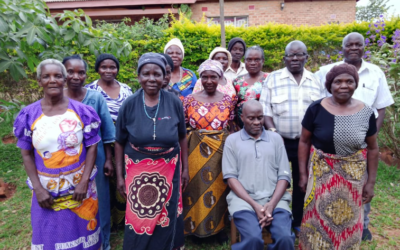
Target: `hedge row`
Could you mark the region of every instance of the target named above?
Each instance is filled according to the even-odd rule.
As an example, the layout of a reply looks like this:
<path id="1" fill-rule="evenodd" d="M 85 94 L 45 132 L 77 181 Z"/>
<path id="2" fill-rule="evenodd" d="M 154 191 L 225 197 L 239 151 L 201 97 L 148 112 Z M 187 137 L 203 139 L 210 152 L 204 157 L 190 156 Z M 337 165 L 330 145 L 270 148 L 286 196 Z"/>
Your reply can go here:
<path id="1" fill-rule="evenodd" d="M 359 23 L 355 22 L 347 24 L 329 24 L 315 27 L 305 26 L 298 27 L 290 25 L 270 23 L 255 27 L 247 27 L 249 28 L 228 26 L 226 28 L 226 39 L 227 43 L 232 37 L 239 37 L 243 38 L 248 46 L 255 45 L 260 45 L 264 50 L 266 59 L 264 65 L 265 71 L 272 71 L 283 67 L 282 59 L 285 47 L 290 41 L 297 40 L 301 40 L 307 45 L 310 58 L 307 67 L 313 71 L 317 70 L 320 65 L 326 63 L 330 60 L 335 60 L 340 50 L 343 37 L 350 32 L 358 32 L 365 35 L 369 29 L 367 22 Z M 181 39 L 185 49 L 185 57 L 183 63 L 183 67 L 196 71 L 198 67 L 204 60 L 208 58 L 209 54 L 215 47 L 220 46 L 220 27 L 216 25 L 209 25 L 204 22 L 194 23 L 187 19 L 172 22 L 171 27 L 165 30 L 165 36 L 157 39 L 135 40 L 130 40 L 133 50 L 127 61 L 121 63 L 121 69 L 117 79 L 121 81 L 127 83 L 136 88 L 137 84 L 135 80 L 136 76 L 136 65 L 141 54 L 148 52 L 163 52 L 164 45 L 173 37 L 177 37 Z M 390 39 L 396 28 L 400 27 L 400 19 L 395 19 L 386 22 L 386 28 L 383 33 Z M 89 81 L 93 80 L 97 78 L 97 74 L 93 71 L 95 59 L 94 55 L 86 55 L 86 59 L 92 67 L 89 74 Z"/>
<path id="2" fill-rule="evenodd" d="M 215 47 L 220 46 L 220 27 L 216 25 L 208 25 L 204 20 L 200 22 L 193 22 L 183 16 L 179 20 L 173 19 L 170 27 L 162 31 L 162 26 L 145 19 L 145 28 L 141 40 L 136 40 L 138 36 L 134 34 L 136 29 L 131 29 L 123 23 L 113 30 L 113 25 L 93 25 L 90 19 L 86 17 L 86 22 L 81 21 L 84 15 L 83 11 L 65 12 L 65 16 L 71 16 L 70 20 L 55 28 L 65 30 L 52 41 L 45 46 L 36 42 L 19 48 L 25 55 L 31 55 L 34 60 L 38 62 L 43 59 L 50 57 L 62 58 L 75 53 L 82 55 L 89 65 L 88 77 L 87 82 L 98 79 L 98 74 L 93 71 L 97 53 L 112 53 L 118 50 L 116 41 L 125 46 L 124 52 L 117 56 L 120 61 L 120 71 L 117 77 L 119 81 L 126 83 L 135 89 L 139 87 L 137 80 L 136 68 L 139 57 L 146 52 L 163 52 L 164 45 L 173 37 L 180 38 L 185 48 L 185 57 L 182 66 L 188 68 L 195 72 L 203 61 L 208 58 L 209 54 Z M 337 59 L 343 37 L 350 32 L 357 32 L 366 35 L 370 24 L 365 22 L 360 23 L 356 22 L 348 24 L 329 24 L 315 27 L 305 26 L 298 27 L 290 25 L 270 23 L 255 27 L 240 27 L 226 26 L 226 42 L 235 37 L 240 37 L 244 39 L 248 46 L 259 45 L 264 49 L 266 58 L 263 70 L 269 72 L 283 67 L 282 59 L 285 47 L 290 41 L 301 40 L 307 45 L 310 58 L 307 64 L 308 68 L 313 71 L 317 70 L 320 65 L 328 63 Z M 29 78 L 18 82 L 13 81 L 8 73 L 0 72 L 0 86 L 3 92 L 12 97 L 14 93 L 24 93 L 22 99 L 31 101 L 38 98 L 41 93 L 36 82 L 32 65 L 23 65 Z M 86 36 L 93 40 L 95 35 L 104 34 L 109 41 L 108 45 L 94 49 L 93 43 L 85 40 L 83 34 L 90 34 Z M 400 18 L 387 21 L 383 34 L 390 39 L 396 28 L 400 27 Z M 13 50 L 11 54 L 17 55 L 19 51 Z M 126 45 L 133 49 L 128 51 Z"/>

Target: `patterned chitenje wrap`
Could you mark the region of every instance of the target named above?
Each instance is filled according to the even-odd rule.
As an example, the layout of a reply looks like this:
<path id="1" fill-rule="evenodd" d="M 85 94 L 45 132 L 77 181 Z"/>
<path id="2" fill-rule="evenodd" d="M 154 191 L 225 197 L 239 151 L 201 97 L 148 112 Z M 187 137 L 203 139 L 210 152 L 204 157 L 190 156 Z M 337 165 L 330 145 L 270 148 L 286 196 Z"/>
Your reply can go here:
<path id="1" fill-rule="evenodd" d="M 358 249 L 361 242 L 361 237 L 363 229 L 363 214 L 362 193 L 364 185 L 367 179 L 367 173 L 366 169 L 367 165 L 367 149 L 363 149 L 349 156 L 340 156 L 331 154 L 327 154 L 313 147 L 310 149 L 309 173 L 309 178 L 307 188 L 299 245 L 299 249 Z"/>
<path id="2" fill-rule="evenodd" d="M 127 200 L 126 209 L 125 224 L 124 249 L 134 246 L 138 249 L 156 249 L 156 244 L 159 249 L 169 249 L 169 245 L 174 243 L 174 239 L 176 236 L 176 225 L 178 216 L 182 213 L 182 204 L 180 201 L 180 174 L 181 170 L 180 163 L 180 147 L 174 147 L 167 148 L 159 147 L 138 147 L 130 144 L 133 153 L 125 154 L 125 160 L 126 176 L 125 180 Z"/>
<path id="3" fill-rule="evenodd" d="M 225 226 L 227 219 L 227 206 L 226 197 L 229 192 L 227 185 L 223 181 L 221 163 L 223 146 L 226 139 L 229 134 L 226 129 L 217 131 L 203 129 L 191 131 L 188 138 L 189 148 L 189 172 L 190 182 L 183 194 L 183 203 L 184 231 L 185 235 L 194 235 L 202 237 L 213 235 L 221 231 Z"/>
<path id="4" fill-rule="evenodd" d="M 171 197 L 173 188 L 171 184 L 177 163 L 179 154 L 177 155 L 171 159 L 160 159 L 154 160 L 150 158 L 135 162 L 127 156 L 125 156 L 127 174 L 125 179 L 127 192 L 127 201 L 126 224 L 138 234 L 145 234 L 152 235 L 157 224 L 163 227 L 169 226 L 169 215 L 166 207 Z"/>

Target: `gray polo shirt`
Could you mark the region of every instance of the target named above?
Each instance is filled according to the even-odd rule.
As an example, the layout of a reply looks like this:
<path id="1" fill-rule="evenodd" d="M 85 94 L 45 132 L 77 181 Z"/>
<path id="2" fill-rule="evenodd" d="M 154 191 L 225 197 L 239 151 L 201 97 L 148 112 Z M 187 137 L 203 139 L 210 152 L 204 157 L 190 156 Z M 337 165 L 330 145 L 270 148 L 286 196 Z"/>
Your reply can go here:
<path id="1" fill-rule="evenodd" d="M 223 177 L 225 181 L 230 178 L 236 178 L 248 193 L 250 197 L 261 205 L 264 205 L 271 199 L 279 180 L 287 180 L 290 186 L 291 176 L 291 172 L 285 148 L 281 136 L 274 132 L 264 130 L 261 136 L 256 140 L 252 137 L 243 129 L 228 136 L 224 146 L 222 164 Z M 254 211 L 250 204 L 241 199 L 231 190 L 227 197 L 228 208 L 231 215 L 240 210 L 249 210 Z M 276 208 L 283 208 L 290 212 L 289 205 L 291 201 L 291 195 L 286 191 L 281 199 L 278 203 Z"/>

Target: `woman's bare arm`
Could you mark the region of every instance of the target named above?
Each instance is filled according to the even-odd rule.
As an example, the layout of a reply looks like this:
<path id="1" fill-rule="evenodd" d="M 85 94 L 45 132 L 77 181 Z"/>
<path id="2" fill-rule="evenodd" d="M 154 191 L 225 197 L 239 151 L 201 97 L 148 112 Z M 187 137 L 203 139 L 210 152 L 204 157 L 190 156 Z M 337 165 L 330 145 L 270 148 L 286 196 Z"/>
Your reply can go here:
<path id="1" fill-rule="evenodd" d="M 81 201 L 86 198 L 87 194 L 87 191 L 91 173 L 95 164 L 95 160 L 97 156 L 97 143 L 87 147 L 84 171 L 83 173 L 80 181 L 75 188 L 74 193 L 72 199 L 77 201 Z"/>
<path id="2" fill-rule="evenodd" d="M 302 128 L 301 136 L 299 142 L 298 154 L 299 174 L 300 175 L 299 186 L 304 193 L 306 190 L 308 180 L 307 163 L 308 163 L 311 144 L 312 133 L 303 127 Z"/>
<path id="3" fill-rule="evenodd" d="M 377 142 L 377 136 L 378 132 L 375 135 L 367 137 L 366 140 L 368 152 L 367 157 L 367 167 L 368 179 L 366 185 L 364 186 L 363 193 L 363 203 L 369 203 L 372 199 L 374 195 L 374 187 L 376 179 L 377 172 L 378 166 L 378 160 L 379 148 Z"/>
<path id="4" fill-rule="evenodd" d="M 35 194 L 40 207 L 42 208 L 46 208 L 51 209 L 51 207 L 54 202 L 53 203 L 53 198 L 48 191 L 44 188 L 40 182 L 40 181 L 34 159 L 33 150 L 27 150 L 21 149 L 21 152 L 25 169 L 30 180 L 32 184 L 33 188 Z"/>

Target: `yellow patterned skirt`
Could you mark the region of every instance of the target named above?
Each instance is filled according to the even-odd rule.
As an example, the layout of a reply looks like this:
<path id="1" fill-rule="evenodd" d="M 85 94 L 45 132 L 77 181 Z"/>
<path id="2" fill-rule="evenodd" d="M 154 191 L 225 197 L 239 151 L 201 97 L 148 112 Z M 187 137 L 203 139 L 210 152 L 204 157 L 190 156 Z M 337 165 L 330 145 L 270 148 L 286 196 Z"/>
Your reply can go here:
<path id="1" fill-rule="evenodd" d="M 183 194 L 183 207 L 184 229 L 185 235 L 194 235 L 198 237 L 205 237 L 216 234 L 224 228 L 227 215 L 227 206 L 226 197 L 229 192 L 228 186 L 223 182 L 222 165 L 222 152 L 224 143 L 229 133 L 225 130 L 218 131 L 202 130 L 194 130 L 188 135 L 189 153 L 189 170 L 190 182 Z"/>
<path id="2" fill-rule="evenodd" d="M 366 163 L 367 155 L 367 150 L 363 149 L 349 156 L 344 157 L 331 154 L 327 154 L 313 147 L 310 152 L 309 173 L 309 177 L 305 199 L 303 217 L 301 228 L 299 243 L 299 249 L 359 249 L 363 228 L 363 210 L 362 197 L 363 187 L 367 179 Z"/>

